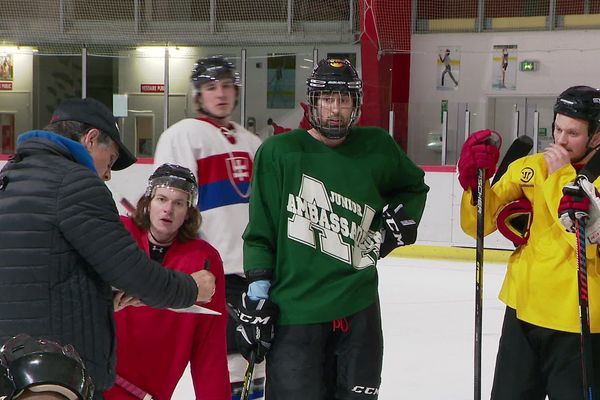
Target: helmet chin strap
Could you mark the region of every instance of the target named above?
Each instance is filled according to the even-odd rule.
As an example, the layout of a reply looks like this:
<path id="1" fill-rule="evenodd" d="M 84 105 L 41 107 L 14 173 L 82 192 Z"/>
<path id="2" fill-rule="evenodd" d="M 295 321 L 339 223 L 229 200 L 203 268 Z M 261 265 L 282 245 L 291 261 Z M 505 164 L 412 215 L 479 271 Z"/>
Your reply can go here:
<path id="1" fill-rule="evenodd" d="M 588 140 L 586 144 L 586 151 L 581 157 L 576 160 L 575 160 L 570 164 L 576 164 L 580 162 L 588 156 L 592 151 L 596 151 L 600 149 L 600 144 L 594 147 L 589 147 L 589 145 L 593 137 L 592 135 L 588 135 Z M 552 125 L 552 134 L 553 142 L 555 141 L 554 132 L 554 122 Z"/>
<path id="2" fill-rule="evenodd" d="M 340 127 L 336 129 L 332 129 L 322 126 L 320 126 L 316 128 L 322 135 L 329 139 L 335 139 L 333 140 L 345 138 L 349 133 L 350 131 L 350 127 L 342 128 Z"/>
<path id="3" fill-rule="evenodd" d="M 591 153 L 594 152 L 598 151 L 600 149 L 600 145 L 598 145 L 592 148 L 588 148 L 588 150 L 586 154 L 586 156 Z"/>
<path id="4" fill-rule="evenodd" d="M 353 125 L 355 119 L 356 111 L 354 111 L 345 127 L 338 126 L 334 129 L 327 126 L 321 123 L 320 117 L 317 110 L 315 106 L 309 105 L 310 109 L 309 115 L 309 119 L 310 125 L 326 138 L 335 140 L 344 138 L 348 136 Z"/>

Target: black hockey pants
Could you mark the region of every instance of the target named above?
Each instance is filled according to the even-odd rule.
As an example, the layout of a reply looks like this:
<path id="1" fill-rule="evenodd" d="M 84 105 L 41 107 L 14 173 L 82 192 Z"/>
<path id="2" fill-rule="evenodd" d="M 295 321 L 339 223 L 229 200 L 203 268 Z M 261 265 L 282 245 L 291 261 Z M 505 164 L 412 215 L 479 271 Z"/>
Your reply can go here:
<path id="1" fill-rule="evenodd" d="M 383 339 L 379 303 L 377 302 L 364 310 L 340 320 L 317 324 L 277 326 L 275 337 L 275 341 L 267 356 L 267 367 L 266 400 L 373 400 L 377 399 L 381 380 L 383 349 Z"/>
<path id="2" fill-rule="evenodd" d="M 515 310 L 507 306 L 505 314 L 497 358 L 491 400 L 544 400 L 548 394 L 549 400 L 576 400 L 583 399 L 581 358 L 580 357 L 580 334 L 574 333 L 562 332 L 533 325 L 517 319 Z M 600 334 L 592 334 L 592 341 L 594 365 L 594 399 L 598 396 L 600 388 Z"/>

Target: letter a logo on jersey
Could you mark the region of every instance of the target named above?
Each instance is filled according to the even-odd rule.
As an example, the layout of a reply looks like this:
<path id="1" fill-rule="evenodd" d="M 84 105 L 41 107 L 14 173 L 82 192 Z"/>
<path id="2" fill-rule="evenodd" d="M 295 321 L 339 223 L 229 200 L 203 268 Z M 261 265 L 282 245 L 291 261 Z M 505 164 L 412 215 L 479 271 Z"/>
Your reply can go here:
<path id="1" fill-rule="evenodd" d="M 334 212 L 335 201 L 323 182 L 307 175 L 303 174 L 298 196 L 292 193 L 288 194 L 287 209 L 290 213 L 288 220 L 288 238 L 318 250 L 327 255 L 352 266 L 358 270 L 375 265 L 376 259 L 373 255 L 378 248 L 378 243 L 371 237 L 380 234 L 369 230 L 375 211 L 367 205 L 361 207 L 350 199 L 342 195 L 338 195 L 338 208 L 350 211 L 355 210 L 354 215 L 362 215 L 360 224 Z M 343 202 L 344 206 L 340 206 Z"/>

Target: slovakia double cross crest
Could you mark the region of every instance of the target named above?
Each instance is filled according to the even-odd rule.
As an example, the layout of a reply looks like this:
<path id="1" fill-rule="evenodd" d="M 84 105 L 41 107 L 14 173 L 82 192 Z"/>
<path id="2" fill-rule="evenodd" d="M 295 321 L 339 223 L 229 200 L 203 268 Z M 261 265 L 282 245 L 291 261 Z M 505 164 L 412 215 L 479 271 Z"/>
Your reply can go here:
<path id="1" fill-rule="evenodd" d="M 230 155 L 225 161 L 229 180 L 237 194 L 243 198 L 248 198 L 250 193 L 251 163 L 247 157 Z"/>

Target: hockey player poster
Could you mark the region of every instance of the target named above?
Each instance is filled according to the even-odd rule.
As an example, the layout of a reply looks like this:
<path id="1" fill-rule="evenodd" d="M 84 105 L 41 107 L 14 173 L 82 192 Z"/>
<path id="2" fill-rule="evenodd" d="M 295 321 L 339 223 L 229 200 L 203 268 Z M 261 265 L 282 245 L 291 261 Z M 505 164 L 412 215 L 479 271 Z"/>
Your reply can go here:
<path id="1" fill-rule="evenodd" d="M 493 45 L 493 60 L 492 65 L 493 69 L 492 78 L 492 88 L 502 90 L 516 90 L 516 82 L 518 62 L 517 51 L 517 45 Z"/>
<path id="2" fill-rule="evenodd" d="M 13 81 L 14 77 L 14 73 L 13 54 L 6 54 L 4 55 L 0 55 L 0 81 Z"/>
<path id="3" fill-rule="evenodd" d="M 436 75 L 437 83 L 437 90 L 448 90 L 455 89 L 459 86 L 460 64 L 460 48 L 443 46 L 438 48 L 438 52 L 436 61 L 437 63 L 437 77 Z"/>
<path id="4" fill-rule="evenodd" d="M 296 56 L 288 54 L 271 54 L 268 59 L 267 66 L 267 108 L 276 109 L 291 109 L 295 108 L 295 87 L 296 81 L 295 77 L 296 61 Z"/>

